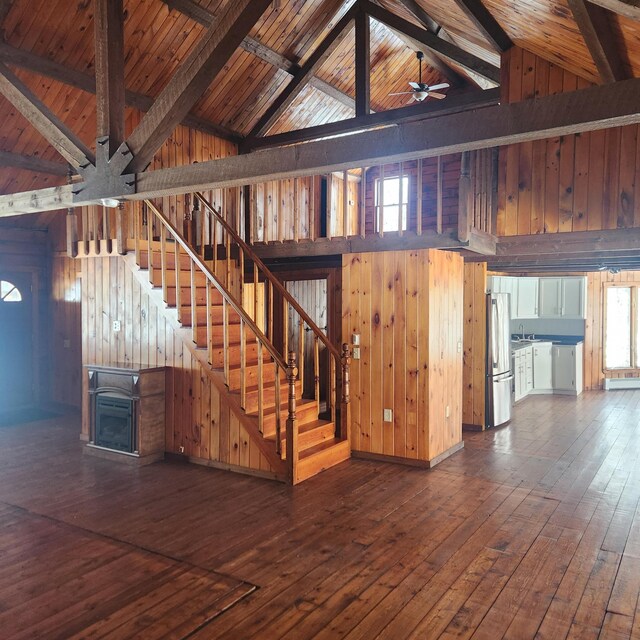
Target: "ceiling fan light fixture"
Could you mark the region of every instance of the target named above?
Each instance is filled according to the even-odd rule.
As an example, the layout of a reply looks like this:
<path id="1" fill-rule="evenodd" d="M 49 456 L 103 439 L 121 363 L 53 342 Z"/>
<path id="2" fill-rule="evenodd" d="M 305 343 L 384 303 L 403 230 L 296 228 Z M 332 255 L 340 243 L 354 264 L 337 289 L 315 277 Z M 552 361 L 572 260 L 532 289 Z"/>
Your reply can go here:
<path id="1" fill-rule="evenodd" d="M 421 102 L 425 100 L 428 96 L 429 95 L 427 91 L 417 91 L 412 95 L 414 95 L 414 99 L 419 102 Z"/>
<path id="2" fill-rule="evenodd" d="M 120 204 L 120 200 L 113 198 L 101 198 L 100 200 L 100 204 L 105 207 L 110 208 L 118 208 Z"/>

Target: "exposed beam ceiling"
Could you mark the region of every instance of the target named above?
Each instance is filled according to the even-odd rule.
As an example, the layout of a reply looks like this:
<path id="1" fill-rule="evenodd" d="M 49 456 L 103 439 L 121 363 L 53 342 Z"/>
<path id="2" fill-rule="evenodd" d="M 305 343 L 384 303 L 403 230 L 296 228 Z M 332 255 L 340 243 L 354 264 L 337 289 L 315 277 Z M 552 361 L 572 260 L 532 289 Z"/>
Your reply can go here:
<path id="1" fill-rule="evenodd" d="M 109 158 L 124 141 L 125 137 L 125 93 L 124 70 L 124 29 L 123 0 L 94 0 L 95 13 L 94 27 L 96 85 L 97 94 L 96 104 L 97 138 L 100 144 L 108 144 L 107 153 Z"/>
<path id="2" fill-rule="evenodd" d="M 476 27 L 487 41 L 499 52 L 507 51 L 513 44 L 509 37 L 489 11 L 485 7 L 481 0 L 454 0 L 456 4 L 467 17 Z"/>
<path id="3" fill-rule="evenodd" d="M 3 62 L 50 78 L 62 83 L 93 94 L 97 93 L 95 77 L 76 71 L 49 59 L 13 47 L 5 43 L 0 42 L 0 58 Z M 217 136 L 235 142 L 241 140 L 238 134 L 224 127 L 212 123 L 196 116 L 189 114 L 181 121 L 184 126 Z M 150 109 L 154 101 L 151 97 L 131 91 L 125 91 L 126 106 L 132 107 L 144 112 Z"/>
<path id="4" fill-rule="evenodd" d="M 263 114 L 250 132 L 249 137 L 256 137 L 268 131 L 290 106 L 306 85 L 309 79 L 323 63 L 348 35 L 350 26 L 358 11 L 353 7 L 335 26 L 309 57 L 282 92 Z"/>
<path id="5" fill-rule="evenodd" d="M 358 11 L 355 20 L 355 85 L 356 107 L 356 117 L 367 115 L 370 113 L 370 18 L 362 11 Z"/>
<path id="6" fill-rule="evenodd" d="M 133 157 L 122 173 L 138 172 L 145 169 L 151 161 L 155 153 L 202 95 L 205 90 L 222 69 L 244 38 L 270 4 L 270 0 L 233 0 L 222 17 L 206 31 L 185 59 L 156 99 L 153 105 L 127 140 L 126 147 L 119 150 L 124 156 L 129 149 Z"/>
<path id="7" fill-rule="evenodd" d="M 411 23 L 379 6 L 366 0 L 361 0 L 360 5 L 370 16 L 395 30 L 400 31 L 455 63 L 497 84 L 500 82 L 500 69 L 448 42 L 436 36 L 432 33 Z"/>
<path id="8" fill-rule="evenodd" d="M 394 162 L 529 141 L 594 130 L 640 123 L 640 79 L 632 79 L 605 86 L 597 86 L 566 93 L 486 108 L 478 112 L 467 112 L 401 124 L 333 139 L 305 143 L 189 165 L 139 174 L 135 194 L 127 195 L 125 199 L 142 199 L 217 188 L 259 183 L 289 177 L 313 175 L 362 166 L 373 166 L 382 162 Z M 83 196 L 84 184 L 0 196 L 0 217 L 83 205 L 95 201 L 95 188 L 91 191 L 92 197 Z M 120 193 L 103 193 L 99 197 L 119 197 Z"/>
<path id="9" fill-rule="evenodd" d="M 414 103 L 410 108 L 404 107 L 359 117 L 293 131 L 262 137 L 247 139 L 241 144 L 241 150 L 245 152 L 265 148 L 291 144 L 334 136 L 338 136 L 381 126 L 392 123 L 397 124 L 471 110 L 499 104 L 500 100 L 500 90 L 496 88 L 483 91 L 471 91 L 457 95 L 450 96 L 447 100 L 430 102 Z"/>
<path id="10" fill-rule="evenodd" d="M 628 77 L 619 49 L 623 43 L 619 43 L 613 31 L 607 10 L 584 0 L 567 0 L 576 22 L 595 63 L 602 82 L 611 83 Z"/>
<path id="11" fill-rule="evenodd" d="M 91 166 L 96 162 L 93 152 L 34 94 L 6 65 L 0 63 L 0 93 L 12 103 L 16 108 L 66 160 L 76 169 L 80 171 Z"/>
<path id="12" fill-rule="evenodd" d="M 35 156 L 25 156 L 10 152 L 0 151 L 0 167 L 9 167 L 31 171 L 37 173 L 42 173 L 59 176 L 67 176 L 69 171 L 69 166 L 63 163 L 46 160 Z"/>
<path id="13" fill-rule="evenodd" d="M 296 75 L 300 68 L 297 64 L 247 35 L 240 45 L 243 49 L 255 55 L 264 61 L 292 76 Z M 189 17 L 203 26 L 209 27 L 217 20 L 217 16 L 199 5 L 192 0 L 161 0 L 171 8 Z M 346 106 L 355 109 L 355 100 L 350 96 L 342 92 L 323 80 L 314 76 L 309 79 L 309 84 L 320 91 L 339 101 Z"/>
<path id="14" fill-rule="evenodd" d="M 640 3 L 636 0 L 592 0 L 592 3 L 600 6 L 613 12 L 634 20 L 640 21 Z"/>

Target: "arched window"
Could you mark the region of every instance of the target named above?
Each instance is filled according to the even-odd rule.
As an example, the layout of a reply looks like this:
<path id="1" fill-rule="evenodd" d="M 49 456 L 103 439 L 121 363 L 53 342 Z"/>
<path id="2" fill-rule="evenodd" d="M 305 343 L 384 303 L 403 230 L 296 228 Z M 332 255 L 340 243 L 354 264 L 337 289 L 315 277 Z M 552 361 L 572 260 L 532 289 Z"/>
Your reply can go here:
<path id="1" fill-rule="evenodd" d="M 16 286 L 12 283 L 8 281 L 0 280 L 0 301 L 9 303 L 22 301 L 22 296 L 20 292 Z"/>

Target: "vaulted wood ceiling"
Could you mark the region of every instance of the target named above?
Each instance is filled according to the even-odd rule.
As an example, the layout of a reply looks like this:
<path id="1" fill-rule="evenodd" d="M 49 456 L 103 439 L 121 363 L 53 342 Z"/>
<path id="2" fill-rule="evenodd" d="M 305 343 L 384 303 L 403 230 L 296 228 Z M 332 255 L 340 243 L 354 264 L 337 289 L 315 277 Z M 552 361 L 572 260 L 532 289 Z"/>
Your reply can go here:
<path id="1" fill-rule="evenodd" d="M 191 110 L 190 120 L 237 139 L 247 135 L 340 19 L 354 4 L 353 0 L 283 0 L 270 6 Z M 39 98 L 90 147 L 95 147 L 96 123 L 94 95 L 87 91 L 94 77 L 93 0 L 79 0 L 71 5 L 64 0 L 0 0 L 0 24 L 5 41 L 0 46 L 0 60 L 4 60 Z M 499 66 L 499 44 L 510 41 L 593 82 L 600 82 L 602 74 L 576 6 L 576 0 L 424 0 L 378 0 L 380 6 L 493 65 Z M 157 96 L 204 32 L 234 0 L 125 0 L 125 80 L 129 95 L 128 104 L 143 108 Z M 350 27 L 345 38 L 314 72 L 312 79 L 268 132 L 274 134 L 352 117 L 355 87 L 354 28 Z M 64 183 L 59 166 L 44 165 L 36 172 L 15 167 L 20 161 L 7 153 L 61 163 L 59 155 L 9 102 L 0 97 L 0 192 L 8 193 Z M 417 79 L 416 42 L 371 19 L 371 108 L 376 112 L 404 106 L 408 97 L 388 95 L 406 89 L 408 81 Z M 626 0 L 598 0 L 597 4 L 612 8 L 627 7 L 622 15 L 599 8 L 600 30 L 604 22 L 625 77 L 640 76 L 640 21 L 633 20 L 639 10 Z M 487 83 L 463 67 L 423 47 L 429 64 L 422 80 L 430 83 L 451 80 L 449 95 L 474 90 Z M 487 13 L 497 21 L 493 34 L 478 25 L 478 11 Z"/>

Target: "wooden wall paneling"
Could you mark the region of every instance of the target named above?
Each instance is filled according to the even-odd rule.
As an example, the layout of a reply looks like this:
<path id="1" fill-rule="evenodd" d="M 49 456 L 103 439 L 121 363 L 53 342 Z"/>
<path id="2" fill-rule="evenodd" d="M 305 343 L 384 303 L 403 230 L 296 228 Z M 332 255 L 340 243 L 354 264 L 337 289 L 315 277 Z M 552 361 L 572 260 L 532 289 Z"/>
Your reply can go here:
<path id="1" fill-rule="evenodd" d="M 356 393 L 360 403 L 360 446 L 362 451 L 372 451 L 373 403 L 371 379 L 372 371 L 372 348 L 373 304 L 371 284 L 372 273 L 371 254 L 360 254 L 360 294 L 357 301 L 359 305 L 361 329 L 360 328 L 361 356 L 359 371 L 360 389 Z M 351 392 L 358 388 L 352 386 Z"/>
<path id="2" fill-rule="evenodd" d="M 637 136 L 638 129 L 637 125 L 620 128 L 620 158 L 619 181 L 618 190 L 619 194 L 618 213 L 616 223 L 617 227 L 627 228 L 634 226 L 634 208 L 635 192 Z"/>
<path id="3" fill-rule="evenodd" d="M 399 370 L 406 374 L 394 378 L 393 385 L 393 448 L 392 455 L 407 457 L 407 380 L 406 351 L 407 347 L 406 336 L 407 329 L 406 314 L 406 291 L 405 280 L 407 272 L 406 252 L 393 252 L 392 255 L 394 271 L 393 276 L 393 293 L 394 297 L 393 306 L 393 363 L 389 371 Z"/>
<path id="4" fill-rule="evenodd" d="M 605 130 L 605 145 L 606 151 L 604 160 L 605 164 L 604 168 L 605 174 L 603 197 L 604 216 L 603 217 L 603 228 L 610 229 L 618 228 L 619 192 L 621 129 L 617 128 Z"/>
<path id="5" fill-rule="evenodd" d="M 418 456 L 418 438 L 419 424 L 418 401 L 419 393 L 418 382 L 422 373 L 419 368 L 419 352 L 418 337 L 422 311 L 420 304 L 421 283 L 418 278 L 419 274 L 419 269 L 413 266 L 419 261 L 417 252 L 404 253 L 407 267 L 405 273 L 405 291 L 406 307 L 405 322 L 406 344 L 406 399 L 405 422 L 405 456 L 416 460 Z"/>
<path id="6" fill-rule="evenodd" d="M 381 323 L 382 337 L 382 390 L 383 410 L 390 409 L 393 413 L 394 418 L 397 412 L 394 405 L 395 395 L 395 381 L 394 368 L 396 355 L 394 351 L 395 320 L 394 305 L 394 293 L 395 275 L 394 252 L 383 252 L 382 277 Z M 383 434 L 383 453 L 387 455 L 394 455 L 395 418 L 391 422 L 383 422 L 382 426 Z"/>
<path id="7" fill-rule="evenodd" d="M 383 259 L 370 255 L 371 267 L 371 279 L 369 287 L 371 292 L 371 311 L 370 364 L 371 424 L 371 452 L 384 453 L 383 434 L 384 424 L 382 420 L 384 399 L 383 390 L 384 379 L 383 328 L 383 298 L 382 289 L 384 285 Z"/>

